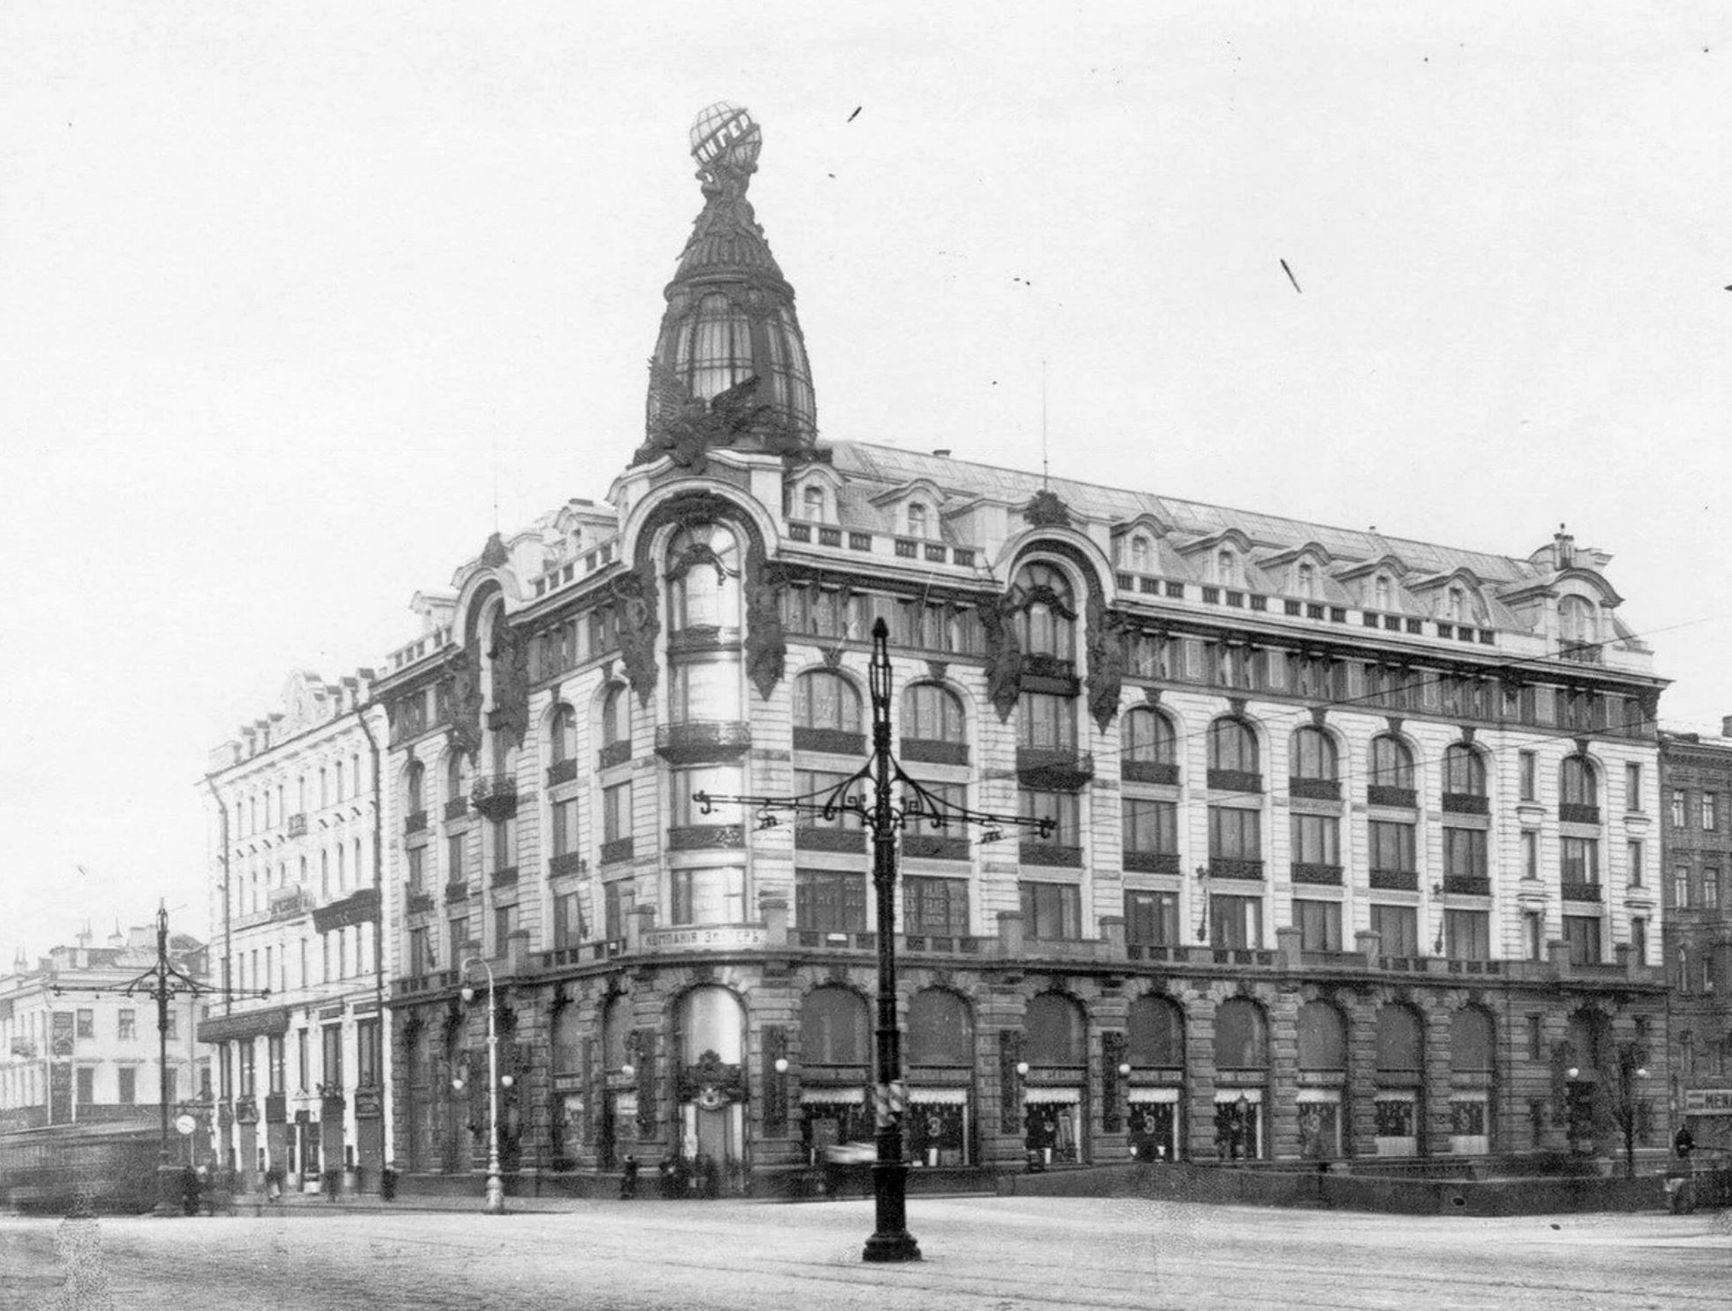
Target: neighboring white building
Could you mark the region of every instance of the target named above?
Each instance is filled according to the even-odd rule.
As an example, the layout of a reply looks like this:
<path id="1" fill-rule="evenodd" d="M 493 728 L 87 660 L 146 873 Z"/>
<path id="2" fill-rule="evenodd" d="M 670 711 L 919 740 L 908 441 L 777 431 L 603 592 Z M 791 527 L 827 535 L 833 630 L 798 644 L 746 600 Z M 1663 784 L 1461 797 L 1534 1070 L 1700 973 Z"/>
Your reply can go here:
<path id="1" fill-rule="evenodd" d="M 348 1183 L 373 1191 L 389 1158 L 388 1107 L 383 1092 L 389 1072 L 382 964 L 379 874 L 385 815 L 379 801 L 377 744 L 382 745 L 382 713 L 375 729 L 366 700 L 370 670 L 330 683 L 306 671 L 290 676 L 280 710 L 241 729 L 239 737 L 214 751 L 204 789 L 211 812 L 211 912 L 214 974 L 234 995 L 211 997 L 199 1028 L 199 1041 L 212 1045 L 218 1157 L 250 1177 L 269 1167 L 281 1168 L 292 1185 L 316 1186 L 323 1170 L 350 1169 Z"/>

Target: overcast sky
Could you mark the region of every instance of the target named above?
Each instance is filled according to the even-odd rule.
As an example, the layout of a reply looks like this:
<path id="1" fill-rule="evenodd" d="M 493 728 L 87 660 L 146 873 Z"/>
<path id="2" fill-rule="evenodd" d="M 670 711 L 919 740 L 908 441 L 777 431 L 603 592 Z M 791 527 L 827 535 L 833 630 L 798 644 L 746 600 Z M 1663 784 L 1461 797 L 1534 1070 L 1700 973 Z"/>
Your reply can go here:
<path id="1" fill-rule="evenodd" d="M 1714 722 L 1732 707 L 1732 578 L 1723 544 L 1732 386 L 1732 20 L 1725 5 L 1439 5 L 965 4 L 857 5 L 845 19 L 813 4 L 55 4 L 0 4 L 0 542 L 9 602 L 0 613 L 0 964 L 68 939 L 81 921 L 142 923 L 163 895 L 180 929 L 206 933 L 207 815 L 198 788 L 208 749 L 276 706 L 289 669 L 346 675 L 415 635 L 411 593 L 444 586 L 494 527 L 494 487 L 507 531 L 573 495 L 600 497 L 642 436 L 645 372 L 673 265 L 701 203 L 685 139 L 694 113 L 717 98 L 749 106 L 765 129 L 756 211 L 799 298 L 824 433 L 1034 469 L 1041 463 L 1040 361 L 1047 360 L 1051 467 L 1067 476 L 1523 556 L 1566 521 L 1581 543 L 1610 550 L 1624 620 L 1655 645 L 1667 719 Z"/>

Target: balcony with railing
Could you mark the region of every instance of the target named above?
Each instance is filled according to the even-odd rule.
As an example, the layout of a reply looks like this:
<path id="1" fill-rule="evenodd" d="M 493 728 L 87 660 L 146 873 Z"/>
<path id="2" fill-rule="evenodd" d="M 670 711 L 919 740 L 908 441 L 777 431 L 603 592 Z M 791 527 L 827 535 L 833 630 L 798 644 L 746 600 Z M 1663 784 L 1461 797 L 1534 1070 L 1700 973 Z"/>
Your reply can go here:
<path id="1" fill-rule="evenodd" d="M 579 853 L 572 850 L 552 855 L 549 860 L 549 876 L 554 877 L 582 873 L 587 870 L 587 860 Z"/>
<path id="2" fill-rule="evenodd" d="M 853 853 L 863 852 L 866 848 L 866 835 L 864 829 L 857 826 L 844 827 L 809 823 L 797 825 L 795 831 L 795 847 L 799 850 Z"/>
<path id="3" fill-rule="evenodd" d="M 933 739 L 902 737 L 899 743 L 899 754 L 904 762 L 965 766 L 969 763 L 969 748 L 965 743 Z"/>
<path id="4" fill-rule="evenodd" d="M 1417 807 L 1417 794 L 1414 788 L 1375 784 L 1370 784 L 1367 788 L 1367 801 L 1369 805 L 1412 810 Z"/>
<path id="5" fill-rule="evenodd" d="M 1343 878 L 1343 867 L 1338 864 L 1307 862 L 1291 862 L 1290 871 L 1292 881 L 1297 884 L 1340 886 Z"/>
<path id="6" fill-rule="evenodd" d="M 605 865 L 618 863 L 632 859 L 634 854 L 633 839 L 631 835 L 602 842 L 599 854 L 600 864 Z"/>
<path id="7" fill-rule="evenodd" d="M 607 743 L 598 750 L 598 768 L 606 770 L 627 763 L 631 760 L 632 744 L 628 739 Z"/>
<path id="8" fill-rule="evenodd" d="M 752 741 L 751 724 L 741 721 L 705 720 L 689 720 L 681 722 L 658 725 L 656 732 L 656 753 L 672 764 L 682 766 L 736 759 L 750 748 Z"/>
<path id="9" fill-rule="evenodd" d="M 904 833 L 901 842 L 901 855 L 911 858 L 945 860 L 967 860 L 971 856 L 972 844 L 968 837 L 938 833 L 911 833 Z"/>
<path id="10" fill-rule="evenodd" d="M 668 850 L 676 852 L 710 850 L 743 850 L 746 844 L 743 824 L 723 824 L 676 825 L 667 830 Z"/>
<path id="11" fill-rule="evenodd" d="M 1094 778 L 1095 771 L 1094 759 L 1091 753 L 1081 752 L 1073 747 L 1047 747 L 1019 746 L 1016 755 L 1017 780 L 1025 787 L 1042 791 L 1078 791 Z"/>
<path id="12" fill-rule="evenodd" d="M 1443 893 L 1450 895 L 1460 895 L 1485 897 L 1491 895 L 1491 881 L 1489 876 L 1473 875 L 1445 874 L 1443 881 Z"/>
<path id="13" fill-rule="evenodd" d="M 1369 879 L 1371 889 L 1414 892 L 1418 890 L 1418 871 L 1373 868 L 1370 872 Z"/>
<path id="14" fill-rule="evenodd" d="M 1340 784 L 1338 780 L 1295 776 L 1290 776 L 1288 782 L 1290 796 L 1296 798 L 1331 801 L 1339 801 L 1341 796 Z"/>
<path id="15" fill-rule="evenodd" d="M 1603 898 L 1603 889 L 1601 883 L 1565 879 L 1561 885 L 1562 900 L 1582 902 L 1600 902 Z"/>
<path id="16" fill-rule="evenodd" d="M 1558 818 L 1561 822 L 1597 826 L 1602 822 L 1599 806 L 1592 804 L 1561 802 L 1558 808 Z"/>
<path id="17" fill-rule="evenodd" d="M 1242 792 L 1247 793 L 1262 793 L 1263 787 L 1261 775 L 1254 771 L 1212 768 L 1207 770 L 1206 781 L 1207 787 L 1214 790 Z"/>
<path id="18" fill-rule="evenodd" d="M 1122 854 L 1122 867 L 1125 871 L 1150 873 L 1175 874 L 1180 873 L 1180 858 L 1177 852 L 1125 849 Z"/>
<path id="19" fill-rule="evenodd" d="M 795 726 L 792 732 L 792 742 L 794 750 L 857 757 L 865 754 L 865 736 L 861 733 L 825 728 Z"/>
<path id="20" fill-rule="evenodd" d="M 1041 866 L 1061 868 L 1081 868 L 1083 863 L 1083 850 L 1080 846 L 1062 845 L 1026 839 L 1019 843 L 1019 859 L 1021 864 L 1027 866 Z"/>
<path id="21" fill-rule="evenodd" d="M 1180 766 L 1175 763 L 1127 758 L 1121 758 L 1121 781 L 1163 785 L 1177 785 L 1180 781 Z"/>
<path id="22" fill-rule="evenodd" d="M 1264 879 L 1264 862 L 1260 859 L 1211 856 L 1208 865 L 1208 876 L 1212 879 L 1260 880 Z"/>
<path id="23" fill-rule="evenodd" d="M 1489 815 L 1489 802 L 1487 796 L 1479 794 L 1444 792 L 1442 796 L 1442 810 L 1447 813 L 1478 815 Z"/>
<path id="24" fill-rule="evenodd" d="M 446 801 L 443 810 L 443 818 L 448 822 L 465 817 L 469 810 L 469 799 L 465 796 L 457 796 Z"/>
<path id="25" fill-rule="evenodd" d="M 551 787 L 572 781 L 576 778 L 578 762 L 574 757 L 552 762 L 546 769 L 546 784 Z"/>
<path id="26" fill-rule="evenodd" d="M 519 797 L 515 775 L 503 774 L 477 776 L 472 789 L 471 799 L 475 809 L 488 819 L 496 822 L 514 817 L 517 811 Z"/>
<path id="27" fill-rule="evenodd" d="M 407 813 L 404 824 L 404 830 L 406 834 L 414 834 L 422 832 L 427 828 L 428 815 L 425 809 Z"/>

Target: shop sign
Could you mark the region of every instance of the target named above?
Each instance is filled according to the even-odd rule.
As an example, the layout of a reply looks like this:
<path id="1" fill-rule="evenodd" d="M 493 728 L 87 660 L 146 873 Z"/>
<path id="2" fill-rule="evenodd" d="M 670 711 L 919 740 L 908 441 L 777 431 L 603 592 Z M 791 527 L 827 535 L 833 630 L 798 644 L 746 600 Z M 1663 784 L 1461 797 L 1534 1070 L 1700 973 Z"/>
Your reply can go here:
<path id="1" fill-rule="evenodd" d="M 1732 1115 L 1732 1089 L 1692 1089 L 1685 1091 L 1685 1115 Z"/>
<path id="2" fill-rule="evenodd" d="M 354 1111 L 357 1118 L 378 1118 L 382 1116 L 382 1100 L 380 1090 L 374 1086 L 370 1088 L 356 1088 L 354 1095 Z"/>
<path id="3" fill-rule="evenodd" d="M 645 950 L 661 950 L 683 948 L 707 949 L 712 950 L 764 946 L 767 941 L 767 931 L 763 926 L 749 925 L 739 925 L 678 929 L 656 930 L 642 934 L 641 945 Z"/>

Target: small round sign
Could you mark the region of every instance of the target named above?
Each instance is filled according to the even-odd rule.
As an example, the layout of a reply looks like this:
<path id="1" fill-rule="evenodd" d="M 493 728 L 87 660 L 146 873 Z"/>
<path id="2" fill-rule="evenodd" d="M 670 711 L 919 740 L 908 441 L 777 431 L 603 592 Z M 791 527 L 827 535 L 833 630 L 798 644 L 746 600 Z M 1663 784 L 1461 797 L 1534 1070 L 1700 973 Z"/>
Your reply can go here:
<path id="1" fill-rule="evenodd" d="M 174 1122 L 177 1132 L 183 1136 L 190 1136 L 194 1133 L 197 1126 L 197 1122 L 194 1116 L 184 1112 L 176 1118 Z"/>

